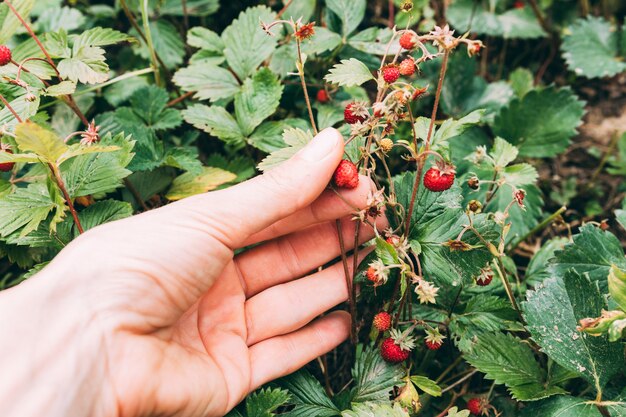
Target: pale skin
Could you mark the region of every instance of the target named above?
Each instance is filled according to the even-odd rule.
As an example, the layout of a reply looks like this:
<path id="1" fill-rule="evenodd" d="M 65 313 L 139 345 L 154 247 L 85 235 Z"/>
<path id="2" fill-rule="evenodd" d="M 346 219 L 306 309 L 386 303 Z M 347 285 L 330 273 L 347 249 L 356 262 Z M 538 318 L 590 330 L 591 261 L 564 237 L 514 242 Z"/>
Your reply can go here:
<path id="1" fill-rule="evenodd" d="M 334 260 L 341 254 L 334 219 L 341 219 L 347 249 L 352 249 L 354 234 L 353 211 L 364 206 L 373 184 L 364 176 L 355 190 L 340 190 L 341 197 L 327 187 L 334 170 L 343 156 L 343 140 L 336 130 L 326 129 L 289 161 L 262 176 L 227 189 L 193 197 L 165 207 L 90 230 L 65 248 L 46 269 L 23 283 L 0 294 L 0 416 L 16 416 L 222 416 L 260 385 L 292 372 L 346 340 L 350 330 L 350 316 L 344 311 L 325 312 L 348 299 L 347 287 L 341 262 L 317 272 L 318 267 Z M 365 242 L 376 234 L 371 226 L 363 226 L 360 241 Z M 235 256 L 234 250 L 258 243 L 254 248 Z M 383 218 L 377 228 L 385 228 Z"/>

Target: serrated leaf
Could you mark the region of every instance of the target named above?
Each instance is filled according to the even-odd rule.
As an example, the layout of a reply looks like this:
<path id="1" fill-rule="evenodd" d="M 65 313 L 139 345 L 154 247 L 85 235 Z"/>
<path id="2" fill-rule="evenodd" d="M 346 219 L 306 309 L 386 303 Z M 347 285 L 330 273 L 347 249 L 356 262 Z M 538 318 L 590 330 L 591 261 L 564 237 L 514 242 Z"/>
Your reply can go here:
<path id="1" fill-rule="evenodd" d="M 273 412 L 279 407 L 287 402 L 290 398 L 289 392 L 281 389 L 270 389 L 268 388 L 259 390 L 249 395 L 246 400 L 246 417 L 270 417 L 274 415 Z"/>
<path id="2" fill-rule="evenodd" d="M 506 167 L 516 159 L 518 154 L 518 149 L 513 145 L 509 143 L 500 137 L 496 137 L 490 154 L 494 161 L 494 164 L 498 167 Z"/>
<path id="3" fill-rule="evenodd" d="M 130 139 L 122 134 L 114 136 L 108 134 L 101 138 L 100 144 L 104 146 L 118 146 L 119 150 L 111 152 L 86 154 L 80 155 L 60 165 L 60 169 L 69 194 L 72 198 L 99 193 L 107 193 L 121 186 L 124 178 L 131 174 L 131 171 L 125 168 L 133 157 L 132 151 L 134 144 Z"/>
<path id="4" fill-rule="evenodd" d="M 223 41 L 217 33 L 205 27 L 198 26 L 190 29 L 187 33 L 187 42 L 190 46 L 212 52 L 223 54 L 224 45 Z"/>
<path id="5" fill-rule="evenodd" d="M 235 98 L 235 112 L 237 117 L 237 121 L 244 136 L 250 135 L 258 125 L 275 112 L 279 104 L 282 95 L 283 87 L 276 76 L 268 68 L 261 68 L 253 77 L 246 80 L 243 85 L 240 91 Z"/>
<path id="6" fill-rule="evenodd" d="M 359 25 L 365 16 L 366 4 L 366 0 L 326 0 L 326 6 L 339 17 L 342 23 L 342 33 L 344 38 L 351 34 Z"/>
<path id="7" fill-rule="evenodd" d="M 479 34 L 484 34 L 494 36 L 499 36 L 509 39 L 515 38 L 520 39 L 529 39 L 547 36 L 539 24 L 530 7 L 508 10 L 501 14 L 497 14 L 487 9 L 487 4 L 475 3 L 471 0 L 458 0 L 450 5 L 446 12 L 446 16 L 451 25 L 457 29 L 461 33 L 469 31 Z"/>
<path id="8" fill-rule="evenodd" d="M 222 33 L 222 39 L 225 45 L 224 54 L 229 65 L 240 79 L 244 79 L 253 74 L 258 66 L 270 56 L 276 47 L 277 39 L 275 36 L 271 36 L 264 32 L 259 23 L 262 22 L 269 24 L 275 20 L 276 14 L 265 6 L 255 6 L 247 9 L 239 14 L 238 18 L 233 21 Z"/>
<path id="9" fill-rule="evenodd" d="M 258 169 L 265 172 L 272 169 L 289 159 L 313 139 L 313 137 L 310 131 L 304 131 L 298 128 L 292 128 L 290 129 L 286 129 L 283 134 L 283 140 L 287 146 L 286 147 L 273 152 L 261 161 L 258 166 Z"/>
<path id="10" fill-rule="evenodd" d="M 114 200 L 105 200 L 103 201 L 99 201 L 82 210 L 79 214 L 79 219 L 84 230 L 88 230 L 102 224 L 113 221 L 118 220 L 132 216 L 133 212 L 132 206 L 128 203 Z"/>
<path id="11" fill-rule="evenodd" d="M 67 31 L 71 31 L 79 28 L 85 23 L 85 16 L 78 9 L 65 6 L 63 7 L 48 7 L 37 20 L 36 24 L 37 28 L 36 31 L 44 33 L 47 32 L 52 32 L 62 28 Z"/>
<path id="12" fill-rule="evenodd" d="M 197 104 L 188 108 L 182 112 L 184 120 L 197 128 L 202 130 L 228 143 L 235 143 L 240 141 L 244 138 L 237 122 L 227 110 L 220 106 L 209 106 Z"/>
<path id="13" fill-rule="evenodd" d="M 470 414 L 469 410 L 458 410 L 458 406 L 457 408 L 456 406 L 449 409 L 447 415 L 446 413 L 446 417 L 469 417 Z"/>
<path id="14" fill-rule="evenodd" d="M 25 122 L 36 114 L 41 100 L 37 94 L 34 101 L 26 100 L 24 94 L 10 101 L 10 104 L 13 109 L 20 117 Z M 4 126 L 8 131 L 12 131 L 19 122 L 8 108 L 5 105 L 0 112 L 0 126 Z"/>
<path id="15" fill-rule="evenodd" d="M 210 15 L 216 12 L 219 8 L 219 0 L 187 0 L 183 8 L 183 3 L 179 0 L 163 0 L 159 7 L 159 12 L 164 15 L 182 16 L 186 15 L 193 16 L 200 16 L 202 17 Z"/>
<path id="16" fill-rule="evenodd" d="M 173 78 L 174 83 L 180 87 L 183 91 L 190 92 L 196 92 L 193 97 L 200 100 L 206 100 L 215 101 L 221 99 L 228 99 L 234 96 L 240 89 L 239 83 L 232 73 L 225 69 L 208 63 L 200 62 L 191 65 L 176 72 Z"/>
<path id="17" fill-rule="evenodd" d="M 535 286 L 550 276 L 549 269 L 549 262 L 554 256 L 556 251 L 562 250 L 569 241 L 567 238 L 556 237 L 544 243 L 542 247 L 534 254 L 529 263 L 526 272 L 525 281 L 530 286 Z"/>
<path id="18" fill-rule="evenodd" d="M 294 409 L 284 414 L 287 417 L 329 417 L 338 416 L 340 412 L 333 402 L 329 399 L 320 383 L 306 370 L 302 370 L 281 379 L 277 382 L 280 386 L 288 390 L 291 395 L 291 403 L 295 405 Z"/>
<path id="19" fill-rule="evenodd" d="M 622 349 L 618 345 L 609 343 L 605 336 L 594 337 L 576 330 L 579 320 L 586 317 L 598 317 L 605 304 L 597 287 L 585 276 L 574 270 L 570 270 L 561 276 L 555 276 L 544 281 L 542 287 L 527 293 L 527 299 L 523 307 L 528 329 L 533 338 L 546 354 L 561 366 L 579 374 L 593 385 L 599 392 L 609 379 L 623 368 L 624 362 Z"/>
<path id="20" fill-rule="evenodd" d="M 588 275 L 591 280 L 597 282 L 602 292 L 607 294 L 608 288 L 606 279 L 612 264 L 622 269 L 626 269 L 626 260 L 619 240 L 609 232 L 603 231 L 591 224 L 581 227 L 579 234 L 573 236 L 573 242 L 567 245 L 561 250 L 555 252 L 555 257 L 549 268 L 552 274 L 562 276 L 570 269 L 574 269 L 580 274 Z"/>
<path id="21" fill-rule="evenodd" d="M 397 403 L 392 404 L 384 403 L 364 402 L 366 403 L 354 403 L 352 406 L 352 410 L 346 410 L 341 413 L 341 417 L 410 417 L 407 411 Z"/>
<path id="22" fill-rule="evenodd" d="M 265 122 L 255 129 L 253 133 L 246 139 L 248 143 L 256 148 L 268 153 L 284 148 L 286 145 L 283 139 L 283 134 L 286 129 L 293 128 L 307 129 L 309 125 L 302 119 L 286 119 L 279 121 L 275 121 Z"/>
<path id="23" fill-rule="evenodd" d="M 501 176 L 506 182 L 506 183 L 514 186 L 519 187 L 527 185 L 535 184 L 538 177 L 537 171 L 532 165 L 525 163 L 507 166 L 502 172 Z"/>
<path id="24" fill-rule="evenodd" d="M 343 60 L 338 64 L 335 65 L 324 78 L 327 82 L 339 85 L 340 86 L 357 86 L 371 80 L 375 79 L 368 67 L 356 58 L 351 58 L 347 60 Z"/>
<path id="25" fill-rule="evenodd" d="M 51 196 L 48 188 L 45 184 L 37 183 L 31 184 L 25 188 L 19 188 L 14 192 L 0 199 L 0 236 L 4 237 L 20 229 L 20 236 L 25 236 L 38 228 L 41 222 L 45 220 L 52 211 L 56 212 L 57 219 L 64 214 L 65 207 L 62 200 L 60 201 Z"/>
<path id="26" fill-rule="evenodd" d="M 99 144 L 95 144 L 90 146 L 84 146 L 80 144 L 75 144 L 68 147 L 67 151 L 60 155 L 55 162 L 58 164 L 60 164 L 72 158 L 82 155 L 97 153 L 113 152 L 121 149 L 117 146 L 104 146 Z"/>
<path id="27" fill-rule="evenodd" d="M 433 135 L 431 143 L 433 149 L 439 148 L 443 147 L 446 141 L 463 133 L 464 131 L 480 122 L 485 110 L 476 110 L 457 120 L 451 119 L 445 120 Z M 430 123 L 430 119 L 425 119 L 429 121 Z"/>
<path id="28" fill-rule="evenodd" d="M 25 122 L 17 125 L 15 132 L 15 140 L 20 150 L 33 152 L 46 162 L 53 163 L 68 150 L 68 146 L 63 141 L 63 140 L 54 133 L 32 122 Z"/>
<path id="29" fill-rule="evenodd" d="M 21 23 L 15 15 L 11 12 L 6 4 L 0 4 L 0 16 L 4 17 L 0 21 L 0 44 L 5 44 L 21 26 Z M 23 19 L 28 19 L 28 17 L 35 4 L 35 0 L 13 0 L 12 4 Z"/>
<path id="30" fill-rule="evenodd" d="M 315 33 L 311 40 L 302 44 L 302 51 L 304 54 L 311 55 L 320 54 L 327 51 L 333 50 L 341 45 L 342 39 L 340 35 L 324 27 L 315 27 Z"/>
<path id="31" fill-rule="evenodd" d="M 395 365 L 391 365 L 385 362 L 380 355 L 377 349 L 370 348 L 363 351 L 357 359 L 352 372 L 353 377 L 355 381 L 355 386 L 352 392 L 351 401 L 360 403 L 371 401 L 383 401 L 388 399 L 393 386 L 402 384 L 402 379 L 405 375 L 402 367 Z"/>
<path id="32" fill-rule="evenodd" d="M 476 337 L 477 341 L 469 352 L 464 352 L 464 358 L 474 367 L 485 374 L 485 378 L 493 380 L 499 384 L 505 384 L 515 399 L 527 401 L 541 399 L 552 395 L 566 393 L 562 389 L 552 386 L 545 386 L 545 373 L 536 360 L 530 346 L 512 335 L 498 332 L 496 333 L 485 333 Z"/>
<path id="33" fill-rule="evenodd" d="M 86 46 L 106 46 L 116 44 L 121 42 L 134 40 L 134 38 L 122 32 L 109 28 L 96 27 L 83 32 L 79 35 L 73 37 L 73 48 L 76 53 L 82 48 Z"/>
<path id="34" fill-rule="evenodd" d="M 613 76 L 626 70 L 626 63 L 623 58 L 618 56 L 618 34 L 609 22 L 600 17 L 589 16 L 585 19 L 578 19 L 568 28 L 561 47 L 563 55 L 569 69 L 578 75 L 590 78 Z"/>
<path id="35" fill-rule="evenodd" d="M 208 167 L 203 167 L 202 173 L 198 175 L 188 172 L 181 175 L 174 180 L 171 187 L 166 195 L 167 199 L 174 201 L 195 195 L 205 193 L 214 189 L 221 185 L 232 181 L 236 178 L 235 174 L 218 168 Z"/>
<path id="36" fill-rule="evenodd" d="M 370 27 L 350 37 L 348 41 L 350 46 L 357 50 L 368 54 L 377 55 L 385 55 L 386 53 L 392 55 L 400 52 L 401 48 L 399 44 L 399 38 L 397 35 L 393 42 L 389 44 L 393 35 L 393 31 L 389 28 Z"/>
<path id="37" fill-rule="evenodd" d="M 203 167 L 201 162 L 198 158 L 198 152 L 197 148 L 185 147 L 176 147 L 168 150 L 164 157 L 163 164 L 167 166 L 175 167 L 189 172 L 193 174 L 201 174 Z"/>
<path id="38" fill-rule="evenodd" d="M 71 58 L 62 59 L 57 65 L 60 75 L 63 79 L 67 79 L 75 83 L 80 82 L 86 84 L 99 84 L 109 79 L 109 68 L 105 61 L 105 50 L 99 47 L 84 46 L 77 51 L 73 53 Z"/>
<path id="39" fill-rule="evenodd" d="M 421 390 L 430 395 L 436 397 L 442 396 L 442 390 L 440 386 L 434 381 L 424 376 L 414 375 L 410 377 L 412 383 L 416 386 Z"/>
<path id="40" fill-rule="evenodd" d="M 76 84 L 71 81 L 62 81 L 59 83 L 51 86 L 44 89 L 42 93 L 43 95 L 56 97 L 57 96 L 73 94 L 76 89 Z"/>
<path id="41" fill-rule="evenodd" d="M 549 87 L 543 90 L 534 90 L 528 93 L 521 99 L 515 99 L 496 116 L 493 128 L 495 134 L 505 139 L 518 147 L 520 156 L 533 157 L 551 157 L 565 150 L 569 143 L 570 138 L 576 134 L 576 128 L 581 124 L 584 113 L 584 103 L 568 88 L 557 89 L 553 87 Z"/>
<path id="42" fill-rule="evenodd" d="M 161 87 L 153 86 L 147 86 L 134 93 L 130 98 L 130 103 L 132 106 L 132 111 L 140 117 L 144 121 L 146 126 L 155 131 L 160 130 L 171 129 L 177 127 L 183 122 L 179 111 L 171 108 L 167 108 L 167 103 L 169 99 L 167 91 Z"/>
<path id="43" fill-rule="evenodd" d="M 521 98 L 527 93 L 533 89 L 533 75 L 528 69 L 519 67 L 515 69 L 509 76 L 509 82 L 513 90 L 518 98 Z"/>

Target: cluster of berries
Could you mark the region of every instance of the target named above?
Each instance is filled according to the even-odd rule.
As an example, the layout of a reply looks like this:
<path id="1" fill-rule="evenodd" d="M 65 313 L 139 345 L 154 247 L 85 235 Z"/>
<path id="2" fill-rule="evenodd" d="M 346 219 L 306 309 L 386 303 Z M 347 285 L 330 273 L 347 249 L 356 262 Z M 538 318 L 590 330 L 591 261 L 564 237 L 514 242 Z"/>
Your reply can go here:
<path id="1" fill-rule="evenodd" d="M 0 66 L 5 66 L 12 62 L 12 55 L 11 51 L 8 47 L 4 45 L 0 45 Z M 8 172 L 12 170 L 15 164 L 16 163 L 10 162 L 6 162 L 4 163 L 0 163 L 0 172 Z M 13 153 L 9 145 L 8 144 L 0 143 L 0 152 Z"/>

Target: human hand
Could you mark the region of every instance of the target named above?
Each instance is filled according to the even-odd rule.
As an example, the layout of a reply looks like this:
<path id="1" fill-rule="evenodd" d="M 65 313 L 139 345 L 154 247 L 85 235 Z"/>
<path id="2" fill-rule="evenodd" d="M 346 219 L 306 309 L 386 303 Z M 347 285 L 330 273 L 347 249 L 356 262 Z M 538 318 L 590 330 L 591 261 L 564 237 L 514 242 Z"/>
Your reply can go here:
<path id="1" fill-rule="evenodd" d="M 342 263 L 311 273 L 341 254 L 334 219 L 341 219 L 347 250 L 352 248 L 355 225 L 349 220 L 356 207 L 364 207 L 373 184 L 364 176 L 355 190 L 340 190 L 341 198 L 326 187 L 343 154 L 343 141 L 337 131 L 327 128 L 290 161 L 261 176 L 228 189 L 197 196 L 131 218 L 101 226 L 82 235 L 59 254 L 41 273 L 14 288 L 0 294 L 0 366 L 9 378 L 0 378 L 0 415 L 129 416 L 162 415 L 191 416 L 223 416 L 252 390 L 271 380 L 290 373 L 341 343 L 349 334 L 350 316 L 343 311 L 315 318 L 348 298 Z M 361 243 L 373 238 L 375 231 L 365 224 L 361 229 Z M 235 249 L 262 242 L 267 242 L 235 256 Z"/>

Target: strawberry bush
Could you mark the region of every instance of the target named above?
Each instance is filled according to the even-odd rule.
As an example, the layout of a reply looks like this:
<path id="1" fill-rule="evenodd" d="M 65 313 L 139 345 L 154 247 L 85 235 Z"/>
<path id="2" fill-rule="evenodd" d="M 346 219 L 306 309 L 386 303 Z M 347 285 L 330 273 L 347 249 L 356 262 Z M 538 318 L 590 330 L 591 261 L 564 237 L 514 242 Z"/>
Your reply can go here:
<path id="1" fill-rule="evenodd" d="M 355 417 L 448 416 L 626 416 L 626 366 L 623 334 L 626 327 L 626 188 L 622 182 L 626 174 L 626 7 L 619 1 L 528 0 L 522 1 L 301 0 L 250 2 L 207 0 L 121 0 L 114 2 L 43 0 L 4 0 L 0 6 L 0 290 L 16 285 L 43 269 L 65 245 L 89 229 L 195 195 L 235 184 L 283 163 L 326 127 L 337 127 L 346 139 L 345 157 L 334 174 L 330 189 L 355 188 L 362 173 L 379 187 L 368 199 L 368 208 L 354 211 L 355 236 L 384 216 L 390 225 L 366 245 L 376 248 L 345 277 L 351 299 L 343 306 L 353 317 L 350 341 L 304 368 L 253 393 L 227 416 Z M 346 249 L 338 261 L 350 271 Z"/>

